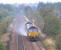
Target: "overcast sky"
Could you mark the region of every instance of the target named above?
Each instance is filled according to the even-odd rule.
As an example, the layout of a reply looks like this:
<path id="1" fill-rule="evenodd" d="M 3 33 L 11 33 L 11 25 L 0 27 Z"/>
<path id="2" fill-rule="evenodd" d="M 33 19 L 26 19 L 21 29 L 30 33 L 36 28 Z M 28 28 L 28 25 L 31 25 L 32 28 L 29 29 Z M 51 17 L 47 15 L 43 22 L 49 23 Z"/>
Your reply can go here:
<path id="1" fill-rule="evenodd" d="M 12 4 L 16 3 L 20 4 L 25 3 L 38 3 L 39 1 L 42 2 L 46 3 L 47 2 L 53 2 L 51 3 L 57 2 L 61 2 L 61 0 L 0 0 L 0 4 L 1 3 L 7 4 L 6 3 Z"/>

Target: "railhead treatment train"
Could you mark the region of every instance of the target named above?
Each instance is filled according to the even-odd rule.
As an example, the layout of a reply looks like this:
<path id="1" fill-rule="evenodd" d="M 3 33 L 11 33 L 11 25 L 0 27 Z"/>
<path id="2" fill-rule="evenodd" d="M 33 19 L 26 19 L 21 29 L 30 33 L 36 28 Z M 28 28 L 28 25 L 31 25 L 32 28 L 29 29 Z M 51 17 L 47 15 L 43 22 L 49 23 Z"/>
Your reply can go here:
<path id="1" fill-rule="evenodd" d="M 28 22 L 25 24 L 26 28 L 27 35 L 29 39 L 33 39 L 36 40 L 34 39 L 39 38 L 40 34 L 40 33 L 37 27 L 32 24 L 31 22 Z"/>

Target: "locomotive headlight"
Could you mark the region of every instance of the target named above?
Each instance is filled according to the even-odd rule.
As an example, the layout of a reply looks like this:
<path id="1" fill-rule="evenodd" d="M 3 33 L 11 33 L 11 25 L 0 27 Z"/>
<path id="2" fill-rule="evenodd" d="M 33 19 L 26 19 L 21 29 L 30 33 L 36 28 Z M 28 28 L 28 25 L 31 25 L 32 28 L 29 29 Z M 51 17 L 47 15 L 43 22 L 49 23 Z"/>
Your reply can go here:
<path id="1" fill-rule="evenodd" d="M 31 36 L 30 32 L 28 35 L 29 36 Z"/>

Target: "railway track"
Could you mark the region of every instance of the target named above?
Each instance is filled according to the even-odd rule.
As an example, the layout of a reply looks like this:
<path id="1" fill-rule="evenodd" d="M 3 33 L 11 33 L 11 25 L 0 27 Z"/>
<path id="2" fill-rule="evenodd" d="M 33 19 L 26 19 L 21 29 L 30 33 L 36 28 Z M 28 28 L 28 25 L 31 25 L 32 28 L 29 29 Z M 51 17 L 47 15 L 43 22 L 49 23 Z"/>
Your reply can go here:
<path id="1" fill-rule="evenodd" d="M 26 37 L 23 37 L 19 35 L 18 38 L 18 50 L 33 50 L 31 43 L 28 41 Z"/>
<path id="2" fill-rule="evenodd" d="M 24 46 L 23 39 L 20 35 L 18 35 L 18 39 L 17 46 L 17 50 L 25 50 Z"/>
<path id="3" fill-rule="evenodd" d="M 16 34 L 16 36 L 12 38 L 15 38 L 13 40 L 14 44 L 10 46 L 14 46 L 10 48 L 13 48 L 11 49 L 10 50 L 16 49 L 14 50 L 46 50 L 44 46 L 42 45 L 41 41 L 37 41 L 35 42 L 29 41 L 29 39 L 27 37 Z M 15 45 L 16 44 L 18 45 Z"/>
<path id="4" fill-rule="evenodd" d="M 29 41 L 27 38 L 28 37 L 18 35 L 18 49 L 16 50 L 45 50 L 45 49 L 41 43 L 40 41 L 34 42 Z"/>
<path id="5" fill-rule="evenodd" d="M 43 45 L 42 45 L 40 41 L 36 41 L 38 42 L 32 42 L 32 44 L 34 48 L 34 50 L 46 50 Z"/>

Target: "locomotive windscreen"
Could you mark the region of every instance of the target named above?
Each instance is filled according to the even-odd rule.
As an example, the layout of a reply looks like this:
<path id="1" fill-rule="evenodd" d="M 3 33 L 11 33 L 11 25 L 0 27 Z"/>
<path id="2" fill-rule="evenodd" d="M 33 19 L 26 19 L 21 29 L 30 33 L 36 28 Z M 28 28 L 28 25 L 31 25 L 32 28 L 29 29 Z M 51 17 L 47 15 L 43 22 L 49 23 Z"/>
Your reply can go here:
<path id="1" fill-rule="evenodd" d="M 38 29 L 35 27 L 33 26 L 29 28 L 28 31 L 31 32 L 38 32 Z"/>

